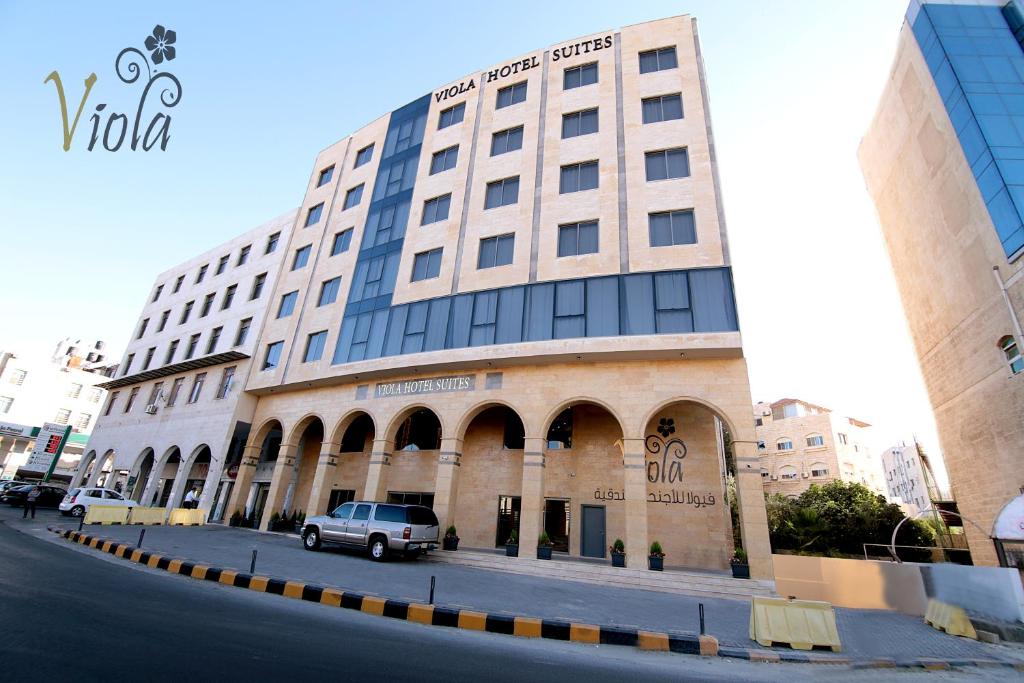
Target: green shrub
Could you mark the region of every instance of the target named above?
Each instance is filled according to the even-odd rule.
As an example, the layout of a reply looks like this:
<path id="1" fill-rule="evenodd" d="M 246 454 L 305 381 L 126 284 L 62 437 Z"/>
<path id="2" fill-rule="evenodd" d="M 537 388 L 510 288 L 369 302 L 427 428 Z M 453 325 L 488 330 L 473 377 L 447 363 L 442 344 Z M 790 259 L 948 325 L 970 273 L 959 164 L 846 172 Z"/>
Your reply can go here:
<path id="1" fill-rule="evenodd" d="M 659 541 L 653 541 L 650 546 L 650 555 L 654 557 L 664 557 L 665 554 L 661 545 Z"/>

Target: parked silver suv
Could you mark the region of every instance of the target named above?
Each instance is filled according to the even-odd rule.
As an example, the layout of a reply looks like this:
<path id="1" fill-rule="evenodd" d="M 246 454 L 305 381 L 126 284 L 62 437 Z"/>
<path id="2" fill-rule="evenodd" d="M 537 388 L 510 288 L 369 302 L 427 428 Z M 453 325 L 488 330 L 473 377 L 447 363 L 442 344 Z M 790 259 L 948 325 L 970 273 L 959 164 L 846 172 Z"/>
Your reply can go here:
<path id="1" fill-rule="evenodd" d="M 365 501 L 354 501 L 343 504 L 327 515 L 306 518 L 301 533 L 304 547 L 311 551 L 318 550 L 323 542 L 367 550 L 372 560 L 383 561 L 393 550 L 413 559 L 428 550 L 436 549 L 439 536 L 439 524 L 436 516 L 431 509 L 423 506 L 381 503 Z"/>

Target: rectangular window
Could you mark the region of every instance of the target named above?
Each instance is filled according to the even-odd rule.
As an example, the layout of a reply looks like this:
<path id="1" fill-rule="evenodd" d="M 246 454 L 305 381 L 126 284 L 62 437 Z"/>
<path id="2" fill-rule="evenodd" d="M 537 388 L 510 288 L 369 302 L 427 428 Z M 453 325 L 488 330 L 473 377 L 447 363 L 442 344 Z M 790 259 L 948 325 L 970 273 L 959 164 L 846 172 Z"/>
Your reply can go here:
<path id="1" fill-rule="evenodd" d="M 670 149 L 650 152 L 645 153 L 646 181 L 652 181 L 688 177 L 690 173 L 687 148 L 674 148 Z"/>
<path id="2" fill-rule="evenodd" d="M 411 280 L 414 282 L 438 277 L 440 268 L 442 254 L 443 248 L 438 248 L 428 251 L 419 253 L 415 255 Z"/>
<path id="3" fill-rule="evenodd" d="M 694 210 L 682 210 L 669 212 L 659 212 L 649 214 L 649 224 L 650 246 L 655 247 L 692 244 L 697 242 L 695 229 Z"/>
<path id="4" fill-rule="evenodd" d="M 589 221 L 585 222 L 560 225 L 558 240 L 558 257 L 583 255 L 598 252 L 598 221 Z"/>
<path id="5" fill-rule="evenodd" d="M 258 274 L 254 279 L 253 286 L 251 291 L 250 300 L 258 299 L 261 295 L 266 279 L 267 273 Z"/>
<path id="6" fill-rule="evenodd" d="M 570 193 L 598 188 L 598 161 L 590 161 L 582 163 L 561 166 L 560 185 L 560 194 Z"/>
<path id="7" fill-rule="evenodd" d="M 642 122 L 646 124 L 684 118 L 680 94 L 665 95 L 642 99 Z"/>
<path id="8" fill-rule="evenodd" d="M 235 347 L 242 345 L 246 339 L 251 326 L 252 318 L 247 318 L 240 321 L 234 344 Z"/>
<path id="9" fill-rule="evenodd" d="M 437 152 L 433 154 L 429 173 L 432 175 L 449 170 L 455 167 L 457 163 L 459 146 L 456 145 Z"/>
<path id="10" fill-rule="evenodd" d="M 167 406 L 170 407 L 174 405 L 186 378 L 180 377 L 174 380 L 169 394 L 167 400 Z"/>
<path id="11" fill-rule="evenodd" d="M 441 221 L 448 219 L 451 199 L 451 193 L 431 199 L 424 202 L 424 207 L 421 221 L 421 225 L 425 225 Z"/>
<path id="12" fill-rule="evenodd" d="M 490 155 L 495 156 L 521 149 L 523 141 L 523 125 L 497 132 L 492 135 L 492 141 Z"/>
<path id="13" fill-rule="evenodd" d="M 131 411 L 140 389 L 139 387 L 134 387 L 131 391 L 128 398 L 123 412 L 128 413 Z"/>
<path id="14" fill-rule="evenodd" d="M 563 89 L 566 90 L 577 88 L 598 82 L 598 65 L 595 61 L 587 64 L 565 69 L 563 77 Z"/>
<path id="15" fill-rule="evenodd" d="M 293 312 L 297 298 L 298 290 L 290 292 L 282 296 L 277 314 L 278 319 L 290 316 Z"/>
<path id="16" fill-rule="evenodd" d="M 811 469 L 811 475 L 815 477 L 822 477 L 828 475 L 828 469 L 826 468 Z"/>
<path id="17" fill-rule="evenodd" d="M 354 167 L 355 169 L 367 163 L 372 160 L 374 144 L 370 144 L 357 152 Z"/>
<path id="18" fill-rule="evenodd" d="M 268 237 L 267 242 L 265 249 L 265 255 L 272 253 L 276 250 L 280 237 L 280 231 L 272 234 Z"/>
<path id="19" fill-rule="evenodd" d="M 598 118 L 598 108 L 593 108 L 586 110 L 564 114 L 562 120 L 562 138 L 565 139 L 595 133 L 599 131 Z"/>
<path id="20" fill-rule="evenodd" d="M 109 415 L 119 395 L 119 392 L 115 391 L 110 396 L 107 404 L 103 414 L 105 416 Z"/>
<path id="21" fill-rule="evenodd" d="M 511 264 L 513 260 L 515 235 L 512 233 L 481 239 L 479 247 L 478 260 L 478 269 L 483 269 Z"/>
<path id="22" fill-rule="evenodd" d="M 251 245 L 247 245 L 240 250 L 238 259 L 236 263 L 236 267 L 243 265 L 247 262 L 251 249 Z"/>
<path id="23" fill-rule="evenodd" d="M 124 367 L 122 372 L 122 376 L 127 375 L 130 370 L 134 360 L 135 354 L 128 354 L 125 361 Z"/>
<path id="24" fill-rule="evenodd" d="M 333 165 L 321 170 L 318 179 L 317 183 L 317 187 L 321 187 L 327 183 L 332 179 L 334 169 L 334 165 Z"/>
<path id="25" fill-rule="evenodd" d="M 91 421 L 92 415 L 88 413 L 79 413 L 75 421 L 74 428 L 80 432 L 84 432 L 88 430 L 89 424 Z"/>
<path id="26" fill-rule="evenodd" d="M 215 298 L 215 293 L 209 293 L 204 299 L 201 309 L 200 314 L 200 318 L 206 317 L 209 313 L 212 307 L 213 302 Z"/>
<path id="27" fill-rule="evenodd" d="M 223 327 L 216 327 L 211 331 L 211 335 L 206 350 L 206 354 L 209 355 L 215 352 Z"/>
<path id="28" fill-rule="evenodd" d="M 185 323 L 189 318 L 194 305 L 194 300 L 186 303 L 183 309 L 182 314 L 179 320 L 179 325 Z"/>
<path id="29" fill-rule="evenodd" d="M 324 330 L 309 335 L 307 341 L 303 362 L 312 362 L 319 361 L 322 357 L 328 331 Z"/>
<path id="30" fill-rule="evenodd" d="M 353 188 L 352 188 L 347 191 L 343 205 L 343 211 L 358 205 L 360 203 L 364 185 L 361 184 Z"/>
<path id="31" fill-rule="evenodd" d="M 267 345 L 264 359 L 261 370 L 264 371 L 276 368 L 280 362 L 280 358 L 283 347 L 283 341 L 277 341 Z"/>
<path id="32" fill-rule="evenodd" d="M 846 445 L 848 443 L 847 440 L 847 435 L 843 433 L 837 433 L 838 440 L 842 445 Z"/>
<path id="33" fill-rule="evenodd" d="M 177 349 L 179 345 L 179 340 L 172 340 L 169 345 L 167 350 L 163 364 L 166 365 L 170 364 L 174 359 Z"/>
<path id="34" fill-rule="evenodd" d="M 292 271 L 303 268 L 307 265 L 311 249 L 311 245 L 306 245 L 296 250 L 291 268 Z"/>
<path id="35" fill-rule="evenodd" d="M 157 328 L 157 332 L 162 332 L 164 329 L 169 318 L 171 312 L 170 310 L 166 310 L 161 314 L 161 318 Z"/>
<path id="36" fill-rule="evenodd" d="M 55 417 L 54 422 L 63 425 L 67 425 L 70 420 L 71 411 L 67 409 L 59 409 Z"/>
<path id="37" fill-rule="evenodd" d="M 151 362 L 154 355 L 155 355 L 156 347 L 150 347 L 147 351 L 141 370 L 146 371 L 149 367 Z"/>
<path id="38" fill-rule="evenodd" d="M 200 373 L 195 376 L 188 400 L 188 404 L 193 404 L 197 402 L 199 398 L 205 381 L 206 373 Z"/>
<path id="39" fill-rule="evenodd" d="M 350 228 L 337 233 L 334 237 L 331 252 L 331 256 L 334 256 L 349 250 L 353 232 L 353 228 Z"/>
<path id="40" fill-rule="evenodd" d="M 158 382 L 153 385 L 149 398 L 147 402 L 147 406 L 151 405 L 155 405 L 159 398 L 162 388 L 163 384 L 162 382 Z"/>
<path id="41" fill-rule="evenodd" d="M 189 360 L 194 356 L 201 334 L 197 333 L 190 336 L 189 343 L 188 343 L 184 357 L 184 360 Z"/>
<path id="42" fill-rule="evenodd" d="M 13 403 L 13 397 L 0 396 L 0 414 L 5 414 L 9 412 Z"/>
<path id="43" fill-rule="evenodd" d="M 322 283 L 322 285 L 317 305 L 322 306 L 335 303 L 339 291 L 341 279 L 340 277 L 336 277 Z"/>
<path id="44" fill-rule="evenodd" d="M 673 46 L 642 52 L 639 53 L 639 65 L 641 74 L 676 68 L 678 66 L 675 47 Z"/>
<path id="45" fill-rule="evenodd" d="M 818 447 L 824 445 L 824 440 L 822 435 L 813 435 L 806 438 L 807 447 Z"/>
<path id="46" fill-rule="evenodd" d="M 185 276 L 181 274 L 177 279 L 173 288 L 172 293 L 177 293 L 180 289 L 184 280 Z"/>
<path id="47" fill-rule="evenodd" d="M 97 403 L 102 399 L 103 390 L 98 388 L 94 388 L 90 390 L 89 401 L 93 403 Z"/>
<path id="48" fill-rule="evenodd" d="M 233 284 L 226 289 L 222 303 L 221 309 L 226 310 L 232 305 L 233 299 L 237 289 L 237 284 Z"/>
<path id="49" fill-rule="evenodd" d="M 137 333 L 136 339 L 141 339 L 145 333 L 147 327 L 149 322 L 148 318 L 141 321 L 139 329 Z"/>
<path id="50" fill-rule="evenodd" d="M 9 379 L 9 383 L 14 384 L 18 386 L 22 386 L 27 376 L 27 371 L 19 369 L 14 369 Z M 132 358 L 131 354 L 128 359 Z M 130 365 L 130 359 L 128 364 Z"/>
<path id="51" fill-rule="evenodd" d="M 217 400 L 225 398 L 231 389 L 236 368 L 235 365 L 224 369 L 216 395 Z"/>
<path id="52" fill-rule="evenodd" d="M 527 89 L 527 82 L 523 81 L 500 89 L 497 91 L 496 110 L 526 101 Z"/>
<path id="53" fill-rule="evenodd" d="M 76 383 L 72 383 L 65 395 L 71 398 L 76 399 L 80 396 L 83 386 L 82 384 Z"/>
<path id="54" fill-rule="evenodd" d="M 229 255 L 225 255 L 219 258 L 218 264 L 215 275 L 219 275 L 223 273 L 226 268 L 227 264 L 229 260 Z"/>
<path id="55" fill-rule="evenodd" d="M 439 130 L 460 123 L 464 120 L 465 104 L 464 102 L 448 108 L 440 112 L 438 127 Z"/>
<path id="56" fill-rule="evenodd" d="M 519 177 L 517 176 L 488 183 L 486 187 L 485 204 L 484 208 L 489 209 L 518 203 Z"/>
<path id="57" fill-rule="evenodd" d="M 323 203 L 321 202 L 308 210 L 307 216 L 304 227 L 308 227 L 318 222 L 322 213 Z"/>
<path id="58" fill-rule="evenodd" d="M 152 297 L 151 302 L 154 302 L 158 300 L 161 294 L 163 289 L 163 284 L 157 286 Z"/>
<path id="59" fill-rule="evenodd" d="M 198 271 L 197 276 L 195 280 L 195 284 L 201 283 L 203 281 L 208 270 L 208 264 L 204 264 Z"/>

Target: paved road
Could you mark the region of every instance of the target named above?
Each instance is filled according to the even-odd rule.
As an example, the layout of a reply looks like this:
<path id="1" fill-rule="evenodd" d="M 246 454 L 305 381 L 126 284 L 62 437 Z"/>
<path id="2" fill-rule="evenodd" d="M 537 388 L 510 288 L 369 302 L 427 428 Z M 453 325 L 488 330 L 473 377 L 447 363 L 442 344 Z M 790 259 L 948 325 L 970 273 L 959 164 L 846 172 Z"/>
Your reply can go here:
<path id="1" fill-rule="evenodd" d="M 638 651 L 631 648 L 589 646 L 428 627 L 190 580 L 116 561 L 75 546 L 40 539 L 14 530 L 46 525 L 4 518 L 0 523 L 0 655 L 4 680 L 58 680 L 151 681 L 212 680 L 227 681 L 367 679 L 372 676 L 390 680 L 446 681 L 472 680 L 589 681 L 774 681 L 783 677 L 795 683 L 822 679 L 863 683 L 877 680 L 877 673 L 808 665 L 776 665 Z M 929 674 L 930 681 L 965 680 L 1007 680 L 1005 671 L 978 671 Z M 887 672 L 887 680 L 919 679 L 920 672 Z"/>

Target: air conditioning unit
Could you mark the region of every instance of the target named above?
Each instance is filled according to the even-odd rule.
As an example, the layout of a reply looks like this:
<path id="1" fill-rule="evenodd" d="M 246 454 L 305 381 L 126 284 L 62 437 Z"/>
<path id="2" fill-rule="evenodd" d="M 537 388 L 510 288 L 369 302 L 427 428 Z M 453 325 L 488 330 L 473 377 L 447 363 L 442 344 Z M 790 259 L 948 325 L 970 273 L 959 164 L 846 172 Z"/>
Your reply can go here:
<path id="1" fill-rule="evenodd" d="M 145 413 L 148 414 L 153 415 L 157 413 L 157 406 L 154 404 L 150 404 L 145 407 Z"/>
<path id="2" fill-rule="evenodd" d="M 776 475 L 772 475 L 771 478 L 772 481 L 776 481 L 778 480 L 778 476 Z"/>
<path id="3" fill-rule="evenodd" d="M 801 474 L 803 478 L 808 478 L 809 476 L 809 474 L 805 472 Z"/>

